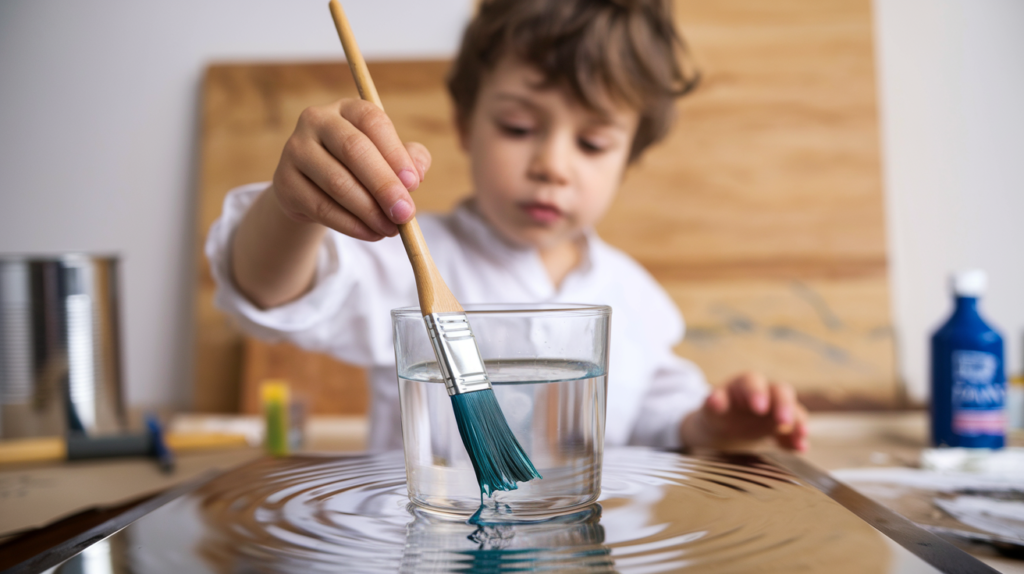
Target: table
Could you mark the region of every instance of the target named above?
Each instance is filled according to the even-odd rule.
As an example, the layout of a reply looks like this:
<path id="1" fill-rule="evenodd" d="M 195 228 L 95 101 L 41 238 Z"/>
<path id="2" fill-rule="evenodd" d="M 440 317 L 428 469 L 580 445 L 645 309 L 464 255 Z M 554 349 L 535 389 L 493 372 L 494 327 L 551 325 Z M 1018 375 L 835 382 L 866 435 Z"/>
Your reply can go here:
<path id="1" fill-rule="evenodd" d="M 160 490 L 213 469 L 226 469 L 258 458 L 262 453 L 257 448 L 242 448 L 227 451 L 187 454 L 179 457 L 177 470 L 170 476 L 161 474 L 150 460 L 119 460 L 42 464 L 0 468 L 0 534 L 38 526 L 90 506 L 112 504 Z M 806 458 L 813 464 L 825 470 L 869 466 L 914 465 L 921 449 L 927 445 L 927 418 L 923 411 L 904 412 L 856 413 L 814 413 L 811 418 L 812 449 Z M 311 417 L 307 451 L 357 451 L 365 439 L 365 428 L 344 417 Z M 981 547 L 970 551 L 1001 572 L 1024 574 L 1024 563 L 991 555 Z M 1012 438 L 1013 444 L 1022 444 L 1020 435 Z"/>

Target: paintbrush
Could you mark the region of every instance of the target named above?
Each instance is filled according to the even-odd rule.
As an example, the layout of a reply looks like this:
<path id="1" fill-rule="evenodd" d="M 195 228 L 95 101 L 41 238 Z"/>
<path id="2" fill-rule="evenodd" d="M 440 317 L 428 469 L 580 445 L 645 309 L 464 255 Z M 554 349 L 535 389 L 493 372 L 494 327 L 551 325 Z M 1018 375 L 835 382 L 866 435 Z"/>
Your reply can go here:
<path id="1" fill-rule="evenodd" d="M 471 460 L 483 495 L 490 496 L 493 491 L 517 489 L 516 483 L 541 477 L 510 429 L 496 399 L 466 313 L 444 282 L 431 257 L 417 222 L 415 218 L 397 227 L 414 271 L 421 312 L 450 398 L 461 437 Z M 361 98 L 383 107 L 341 5 L 337 0 L 330 0 L 330 8 L 348 62 Z"/>

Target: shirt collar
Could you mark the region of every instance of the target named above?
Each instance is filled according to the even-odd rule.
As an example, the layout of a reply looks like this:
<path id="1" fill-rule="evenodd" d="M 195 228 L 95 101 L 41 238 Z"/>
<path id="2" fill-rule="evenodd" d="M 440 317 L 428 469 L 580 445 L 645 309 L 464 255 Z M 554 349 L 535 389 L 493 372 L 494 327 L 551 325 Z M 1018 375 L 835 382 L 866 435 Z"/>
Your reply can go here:
<path id="1" fill-rule="evenodd" d="M 529 260 L 543 271 L 543 264 L 536 249 L 512 244 L 502 237 L 479 213 L 473 204 L 473 198 L 471 197 L 462 201 L 452 213 L 452 219 L 460 239 L 487 252 L 503 258 Z M 563 289 L 568 281 L 587 276 L 592 273 L 596 262 L 596 248 L 602 242 L 594 229 L 588 228 L 583 231 L 581 259 L 576 268 L 571 271 L 562 284 Z M 552 294 L 556 293 L 549 279 L 548 284 Z M 547 279 L 546 270 L 542 275 Z"/>
<path id="2" fill-rule="evenodd" d="M 521 257 L 536 256 L 536 252 L 533 248 L 518 246 L 504 239 L 479 213 L 473 204 L 473 198 L 471 197 L 462 201 L 452 213 L 454 226 L 462 240 L 468 240 L 471 245 L 482 247 L 485 251 L 507 257 Z"/>

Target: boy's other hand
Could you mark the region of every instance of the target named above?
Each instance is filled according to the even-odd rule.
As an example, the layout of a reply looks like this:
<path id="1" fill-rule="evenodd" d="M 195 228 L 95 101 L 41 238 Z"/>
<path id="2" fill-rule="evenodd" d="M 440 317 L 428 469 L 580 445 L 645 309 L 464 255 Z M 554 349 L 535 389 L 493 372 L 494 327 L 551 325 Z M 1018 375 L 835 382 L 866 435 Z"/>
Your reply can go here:
<path id="1" fill-rule="evenodd" d="M 295 130 L 286 143 L 274 176 L 271 190 L 284 213 L 294 220 L 319 223 L 355 238 L 372 241 L 397 234 L 397 225 L 409 221 L 415 214 L 415 206 L 409 192 L 419 187 L 431 163 L 431 155 L 423 145 L 416 143 L 403 144 L 386 113 L 372 103 L 355 99 L 344 99 L 332 104 L 307 108 L 301 114 Z"/>
<path id="2" fill-rule="evenodd" d="M 680 428 L 684 445 L 699 447 L 705 446 L 726 447 L 772 436 L 782 448 L 806 452 L 809 447 L 806 409 L 798 402 L 794 389 L 788 384 L 772 382 L 755 373 L 745 373 L 714 389 L 699 410 L 688 415 Z"/>

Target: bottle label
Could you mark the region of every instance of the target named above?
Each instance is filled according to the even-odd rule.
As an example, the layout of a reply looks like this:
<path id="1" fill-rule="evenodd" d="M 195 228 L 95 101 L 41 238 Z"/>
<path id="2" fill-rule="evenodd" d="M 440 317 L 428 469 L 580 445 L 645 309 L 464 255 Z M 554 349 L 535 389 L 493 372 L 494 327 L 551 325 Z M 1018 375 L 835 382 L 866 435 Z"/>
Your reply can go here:
<path id="1" fill-rule="evenodd" d="M 952 353 L 953 381 L 952 397 L 953 417 L 953 431 L 961 436 L 1002 435 L 1005 431 L 1005 387 L 997 371 L 999 362 L 994 354 L 978 351 L 957 350 Z"/>

